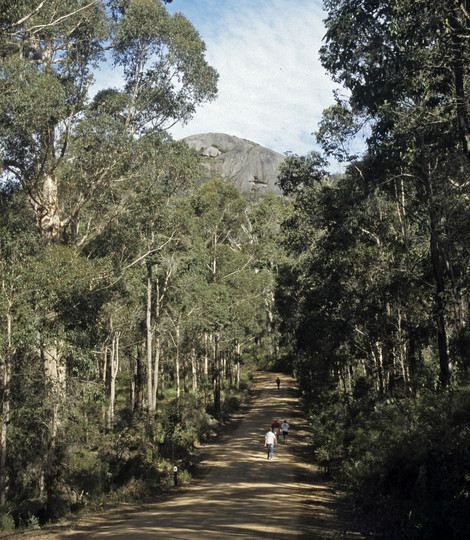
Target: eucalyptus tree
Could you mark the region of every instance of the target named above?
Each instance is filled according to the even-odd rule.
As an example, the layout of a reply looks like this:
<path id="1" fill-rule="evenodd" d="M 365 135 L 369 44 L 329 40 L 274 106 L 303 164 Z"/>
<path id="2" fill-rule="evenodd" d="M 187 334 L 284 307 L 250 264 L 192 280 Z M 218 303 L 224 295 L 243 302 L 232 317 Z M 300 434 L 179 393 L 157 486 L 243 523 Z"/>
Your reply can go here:
<path id="1" fill-rule="evenodd" d="M 465 305 L 464 281 L 457 282 L 457 273 L 452 270 L 457 263 L 455 255 L 463 225 L 461 210 L 467 188 L 469 127 L 466 68 L 469 50 L 468 31 L 468 3 L 460 1 L 436 2 L 399 0 L 392 2 L 361 0 L 346 0 L 341 2 L 325 1 L 327 34 L 321 52 L 322 62 L 337 82 L 343 83 L 350 92 L 348 99 L 339 100 L 335 111 L 331 108 L 319 135 L 331 152 L 331 128 L 335 128 L 335 138 L 342 140 L 364 121 L 369 122 L 370 130 L 368 149 L 376 158 L 376 165 L 382 172 L 376 174 L 377 184 L 396 193 L 405 241 L 409 241 L 406 234 L 410 219 L 421 220 L 429 242 L 429 266 L 434 284 L 433 308 L 430 312 L 436 329 L 441 386 L 449 383 L 449 330 L 461 341 L 465 335 L 460 321 L 461 313 L 451 309 L 452 304 Z"/>
<path id="2" fill-rule="evenodd" d="M 234 185 L 225 184 L 217 178 L 202 185 L 190 200 L 190 204 L 195 217 L 195 225 L 202 249 L 198 258 L 201 270 L 204 274 L 207 285 L 203 298 L 206 327 L 212 347 L 212 354 L 214 369 L 214 403 L 216 411 L 220 409 L 221 389 L 221 349 L 229 344 L 234 345 L 232 337 L 233 308 L 236 303 L 246 296 L 241 288 L 244 276 L 253 271 L 254 256 L 248 248 L 249 238 L 246 211 L 246 203 Z"/>
<path id="3" fill-rule="evenodd" d="M 0 319 L 1 323 L 0 340 L 0 393 L 1 397 L 0 422 L 0 504 L 5 505 L 8 487 L 6 478 L 15 476 L 11 468 L 7 470 L 7 456 L 10 452 L 9 433 L 12 423 L 11 412 L 15 397 L 12 393 L 12 382 L 17 374 L 16 364 L 23 348 L 33 342 L 34 336 L 32 329 L 34 318 L 34 313 L 28 301 L 32 291 L 27 279 L 28 267 L 38 252 L 38 242 L 37 235 L 28 220 L 28 215 L 25 211 L 25 201 L 21 194 L 3 193 L 0 197 Z"/>
<path id="4" fill-rule="evenodd" d="M 170 140 L 163 153 L 160 131 L 178 121 L 187 121 L 200 103 L 215 98 L 217 75 L 204 59 L 205 47 L 192 25 L 180 14 L 170 16 L 160 0 L 66 0 L 51 0 L 46 2 L 3 2 L 0 17 L 0 134 L 1 186 L 17 185 L 27 196 L 44 249 L 41 277 L 37 282 L 39 293 L 32 298 L 37 314 L 34 324 L 37 334 L 36 350 L 40 351 L 46 384 L 52 387 L 51 396 L 57 398 L 50 412 L 51 426 L 47 446 L 48 495 L 50 500 L 56 433 L 61 424 L 60 411 L 66 401 L 64 394 L 66 375 L 72 364 L 68 344 L 73 327 L 67 322 L 76 317 L 82 328 L 94 322 L 71 299 L 83 285 L 85 299 L 95 306 L 105 298 L 96 291 L 110 289 L 112 270 L 98 271 L 91 260 L 98 251 L 99 237 L 120 220 L 128 220 L 131 212 L 138 211 L 134 186 L 150 175 L 156 183 L 171 175 L 175 179 L 175 166 Z M 123 88 L 101 91 L 90 100 L 94 71 L 109 59 L 122 71 Z M 156 250 L 158 239 L 155 244 L 124 264 L 116 273 L 119 279 L 126 264 L 131 268 Z M 66 298 L 71 313 L 62 310 Z M 88 265 L 90 272 L 77 276 Z M 63 275 L 64 269 L 70 269 L 70 276 Z M 80 253 L 87 253 L 88 259 L 80 258 Z M 112 260 L 112 251 L 104 254 Z M 76 283 L 67 278 L 76 275 Z"/>
<path id="5" fill-rule="evenodd" d="M 249 243 L 247 247 L 254 257 L 255 275 L 261 274 L 259 278 L 263 284 L 263 299 L 266 317 L 265 325 L 268 342 L 270 358 L 277 359 L 278 346 L 275 324 L 274 294 L 276 278 L 280 267 L 286 263 L 287 257 L 281 241 L 281 224 L 288 212 L 288 202 L 283 198 L 270 193 L 251 206 L 247 214 L 248 220 Z"/>
<path id="6" fill-rule="evenodd" d="M 217 76 L 204 60 L 204 44 L 190 23 L 180 14 L 170 16 L 160 1 L 91 1 L 87 3 L 71 0 L 43 2 L 33 8 L 32 3 L 12 4 L 3 12 L 2 55 L 0 80 L 3 112 L 1 126 L 3 175 L 8 179 L 19 182 L 28 194 L 45 244 L 56 242 L 71 223 L 76 221 L 80 211 L 104 184 L 110 189 L 109 183 L 118 181 L 131 170 L 138 154 L 133 152 L 131 141 L 154 129 L 162 129 L 178 121 L 188 121 L 198 104 L 215 97 Z M 105 58 L 105 50 L 117 67 L 123 67 L 124 89 L 100 93 L 100 106 L 90 109 L 87 105 L 94 71 Z M 65 211 L 63 189 L 70 190 L 71 184 L 75 187 L 75 206 Z M 82 141 L 71 149 L 70 142 L 74 134 Z"/>

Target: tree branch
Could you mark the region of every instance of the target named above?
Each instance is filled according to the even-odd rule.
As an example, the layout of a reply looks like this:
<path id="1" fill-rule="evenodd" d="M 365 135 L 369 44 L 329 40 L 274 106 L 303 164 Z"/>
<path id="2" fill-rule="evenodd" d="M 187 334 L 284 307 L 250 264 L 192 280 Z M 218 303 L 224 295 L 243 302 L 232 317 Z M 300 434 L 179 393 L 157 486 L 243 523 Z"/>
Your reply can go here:
<path id="1" fill-rule="evenodd" d="M 27 30 L 29 33 L 33 34 L 47 28 L 55 26 L 61 22 L 75 15 L 80 12 L 85 10 L 98 3 L 101 0 L 94 0 L 86 5 L 79 8 L 73 12 L 68 13 L 49 23 L 41 25 L 37 25 L 32 27 Z M 36 9 L 36 10 L 24 18 L 17 22 L 14 26 L 18 26 L 27 20 L 32 16 L 43 6 L 44 2 L 42 2 Z M 21 30 L 10 34 L 12 36 L 17 36 L 21 34 Z"/>

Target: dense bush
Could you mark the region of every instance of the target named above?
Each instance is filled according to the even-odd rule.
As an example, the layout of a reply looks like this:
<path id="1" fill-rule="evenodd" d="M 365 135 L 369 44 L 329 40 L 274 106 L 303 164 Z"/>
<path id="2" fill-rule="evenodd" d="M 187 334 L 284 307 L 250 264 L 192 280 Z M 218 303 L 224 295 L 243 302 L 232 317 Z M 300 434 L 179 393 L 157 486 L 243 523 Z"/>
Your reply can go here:
<path id="1" fill-rule="evenodd" d="M 184 394 L 178 400 L 172 397 L 161 400 L 158 413 L 154 416 L 145 413 L 137 414 L 124 407 L 119 410 L 113 430 L 103 430 L 98 438 L 95 433 L 86 440 L 78 440 L 72 444 L 62 444 L 58 446 L 55 480 L 54 516 L 47 515 L 45 500 L 37 495 L 38 490 L 29 487 L 32 482 L 39 482 L 32 468 L 24 471 L 24 487 L 15 504 L 11 503 L 0 510 L 0 531 L 9 532 L 16 528 L 27 529 L 40 526 L 51 519 L 59 519 L 68 513 L 87 508 L 94 509 L 106 502 L 114 503 L 150 499 L 168 491 L 174 484 L 173 465 L 178 465 L 178 484 L 184 484 L 191 479 L 191 454 L 198 444 L 216 434 L 220 425 L 227 422 L 230 416 L 249 397 L 250 377 L 248 369 L 239 387 L 226 388 L 222 395 L 221 411 L 218 419 L 208 413 L 200 395 Z M 174 395 L 169 389 L 168 396 Z M 68 436 L 74 437 L 73 431 Z"/>
<path id="2" fill-rule="evenodd" d="M 341 466 L 332 474 L 345 482 L 352 491 L 357 505 L 367 519 L 367 526 L 378 537 L 419 539 L 428 538 L 466 538 L 468 533 L 468 517 L 470 510 L 470 390 L 462 390 L 441 394 L 428 394 L 416 399 L 377 401 L 364 408 L 346 408 L 333 405 L 312 417 L 315 433 L 317 459 L 324 465 L 328 457 L 341 457 Z"/>

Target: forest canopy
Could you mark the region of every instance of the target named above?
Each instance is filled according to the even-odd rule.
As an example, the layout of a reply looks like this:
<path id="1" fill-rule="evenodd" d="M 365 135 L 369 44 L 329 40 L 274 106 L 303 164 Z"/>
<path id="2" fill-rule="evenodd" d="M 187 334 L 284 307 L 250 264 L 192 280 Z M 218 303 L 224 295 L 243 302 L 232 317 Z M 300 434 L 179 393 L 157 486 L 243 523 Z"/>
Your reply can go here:
<path id="1" fill-rule="evenodd" d="M 172 124 L 189 121 L 200 105 L 216 98 L 218 75 L 205 59 L 205 45 L 191 23 L 180 13 L 170 15 L 163 0 L 2 0 L 0 18 L 0 529 L 35 525 L 59 518 L 69 511 L 114 500 L 152 497 L 173 485 L 173 464 L 189 479 L 189 453 L 199 441 L 207 438 L 248 395 L 250 374 L 256 369 L 277 367 L 295 373 L 313 432 L 312 458 L 347 486 L 362 513 L 371 516 L 368 533 L 383 538 L 466 538 L 470 493 L 469 291 L 470 287 L 470 127 L 469 108 L 470 4 L 462 0 L 324 0 L 326 36 L 319 54 L 324 67 L 340 86 L 315 133 L 321 152 L 287 156 L 279 171 L 278 184 L 285 196 L 248 197 L 217 177 L 203 182 L 198 154 L 167 133 Z M 97 69 L 117 69 L 122 76 L 122 86 L 93 90 Z M 364 153 L 351 155 L 352 141 L 365 132 Z M 328 174 L 330 156 L 344 163 L 344 174 Z"/>
<path id="2" fill-rule="evenodd" d="M 249 204 L 236 188 L 217 179 L 202 184 L 198 154 L 185 144 L 173 140 L 167 131 L 175 122 L 188 122 L 200 104 L 216 99 L 218 73 L 205 61 L 205 46 L 192 24 L 180 13 L 169 15 L 164 2 L 156 0 L 41 0 L 3 3 L 0 16 L 0 396 L 0 482 L 1 528 L 54 520 L 70 510 L 113 498 L 121 500 L 155 495 L 173 484 L 173 464 L 178 463 L 183 475 L 189 475 L 186 461 L 196 442 L 208 436 L 247 395 L 249 377 L 257 361 L 274 354 L 272 253 L 280 250 L 273 236 L 260 243 L 268 219 L 276 226 L 283 205 L 276 197 Z M 93 80 L 98 69 L 119 70 L 123 85 L 94 91 Z"/>
<path id="3" fill-rule="evenodd" d="M 293 210 L 283 228 L 289 263 L 281 268 L 276 291 L 282 339 L 290 354 L 309 408 L 317 441 L 317 456 L 328 467 L 335 462 L 338 476 L 348 481 L 356 496 L 357 504 L 378 521 L 370 527 L 385 538 L 465 538 L 468 517 L 469 477 L 468 378 L 470 366 L 469 302 L 470 132 L 469 101 L 470 3 L 458 0 L 439 1 L 419 0 L 324 0 L 326 33 L 320 56 L 323 65 L 342 88 L 335 93 L 335 103 L 326 111 L 315 135 L 325 154 L 343 161 L 346 171 L 337 181 L 326 180 L 319 155 L 287 158 L 280 173 L 280 184 L 293 201 Z M 354 139 L 365 132 L 365 151 L 362 156 L 350 154 Z"/>

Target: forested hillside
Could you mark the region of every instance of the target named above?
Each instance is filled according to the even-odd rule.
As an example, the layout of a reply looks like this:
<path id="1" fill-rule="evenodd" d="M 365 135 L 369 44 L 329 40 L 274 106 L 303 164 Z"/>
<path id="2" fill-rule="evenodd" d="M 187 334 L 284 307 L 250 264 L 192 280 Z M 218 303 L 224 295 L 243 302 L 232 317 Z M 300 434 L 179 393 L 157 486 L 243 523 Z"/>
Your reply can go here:
<path id="1" fill-rule="evenodd" d="M 470 503 L 469 284 L 470 233 L 469 2 L 461 0 L 325 0 L 326 36 L 320 55 L 325 68 L 344 89 L 325 113 L 315 136 L 323 152 L 288 156 L 279 169 L 278 185 L 284 195 L 267 194 L 255 201 L 218 177 L 202 181 L 199 154 L 167 134 L 170 126 L 193 117 L 199 105 L 217 98 L 217 72 L 206 62 L 204 42 L 183 14 L 170 15 L 160 0 L 61 0 L 5 2 L 0 15 L 0 529 L 32 527 L 84 507 L 157 496 L 174 484 L 173 466 L 177 465 L 180 482 L 190 476 L 189 454 L 248 396 L 250 374 L 259 367 L 283 369 L 296 375 L 314 435 L 313 458 L 349 488 L 369 535 L 384 538 L 467 538 Z M 93 76 L 99 68 L 122 71 L 123 87 L 93 92 Z M 332 179 L 326 161 L 331 156 L 344 163 L 345 173 Z M 360 135 L 366 136 L 364 153 L 350 153 Z"/>
<path id="2" fill-rule="evenodd" d="M 370 528 L 385 538 L 464 538 L 468 536 L 470 454 L 469 331 L 470 137 L 469 96 L 470 11 L 468 1 L 400 0 L 392 1 L 344 0 L 323 2 L 327 11 L 325 44 L 320 52 L 323 65 L 345 90 L 336 94 L 336 103 L 325 112 L 316 137 L 326 153 L 346 163 L 346 174 L 337 184 L 324 181 L 322 158 L 315 154 L 287 159 L 280 177 L 281 188 L 293 200 L 293 210 L 284 227 L 291 264 L 282 267 L 277 285 L 277 301 L 282 320 L 281 334 L 291 356 L 315 428 L 317 458 L 352 487 L 358 507 L 370 515 Z M 362 157 L 349 154 L 356 136 L 366 133 L 366 151 Z"/>
<path id="3" fill-rule="evenodd" d="M 274 296 L 273 268 L 282 259 L 275 234 L 283 204 L 272 195 L 250 207 L 235 187 L 214 179 L 200 186 L 199 157 L 183 143 L 173 141 L 165 130 L 175 122 L 189 119 L 199 104 L 216 98 L 217 73 L 205 62 L 205 46 L 189 21 L 179 14 L 170 17 L 163 3 L 152 0 L 96 2 L 52 0 L 45 2 L 3 2 L 1 11 L 0 118 L 1 185 L 0 242 L 0 350 L 1 384 L 0 496 L 5 530 L 13 524 L 30 526 L 59 517 L 70 509 L 100 504 L 105 498 L 117 500 L 154 496 L 173 484 L 173 465 L 179 465 L 181 481 L 188 475 L 187 456 L 195 444 L 209 435 L 247 393 L 249 375 L 259 362 L 276 354 L 272 320 Z M 94 71 L 100 66 L 123 70 L 124 86 L 94 93 L 90 90 Z"/>

